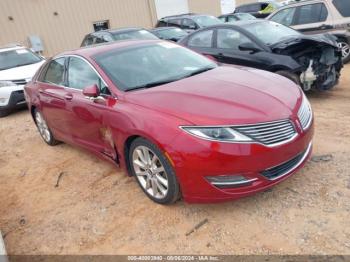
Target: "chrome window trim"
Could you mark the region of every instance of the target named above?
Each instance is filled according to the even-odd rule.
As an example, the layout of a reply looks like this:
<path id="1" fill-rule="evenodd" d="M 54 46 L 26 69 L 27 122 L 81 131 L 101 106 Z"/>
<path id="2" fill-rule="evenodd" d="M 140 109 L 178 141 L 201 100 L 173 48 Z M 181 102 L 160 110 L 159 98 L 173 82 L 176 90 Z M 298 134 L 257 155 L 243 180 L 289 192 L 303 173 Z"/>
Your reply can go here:
<path id="1" fill-rule="evenodd" d="M 66 59 L 70 57 L 75 57 L 82 60 L 89 65 L 98 76 L 106 87 L 109 88 L 105 81 L 99 73 L 89 61 L 83 57 L 78 55 L 63 55 L 55 57 L 50 61 L 50 63 L 54 60 L 61 58 L 65 58 Z M 66 86 L 64 86 L 48 82 L 37 81 L 37 82 L 45 84 L 46 83 L 60 87 L 67 89 L 70 89 L 82 92 L 84 90 Z M 115 96 L 111 95 L 105 95 L 107 96 L 111 96 L 115 98 L 116 98 Z M 66 70 L 68 75 L 68 67 Z"/>

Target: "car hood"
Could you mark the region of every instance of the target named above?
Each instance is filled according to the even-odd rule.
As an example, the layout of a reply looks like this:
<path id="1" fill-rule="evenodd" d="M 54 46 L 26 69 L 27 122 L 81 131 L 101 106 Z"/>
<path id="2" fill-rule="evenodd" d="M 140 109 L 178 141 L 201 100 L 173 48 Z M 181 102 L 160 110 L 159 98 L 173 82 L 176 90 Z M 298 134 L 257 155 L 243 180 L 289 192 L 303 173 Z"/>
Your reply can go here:
<path id="1" fill-rule="evenodd" d="M 227 66 L 221 66 L 201 74 L 164 85 L 159 86 L 149 89 L 134 91 L 126 94 L 125 99 L 129 102 L 161 112 L 172 115 L 196 125 L 220 125 L 243 124 L 272 121 L 276 120 L 289 118 L 294 110 L 298 101 L 301 96 L 301 92 L 298 86 L 286 78 L 268 72 L 250 68 Z"/>
<path id="2" fill-rule="evenodd" d="M 45 61 L 46 60 L 43 60 L 37 63 L 23 66 L 13 68 L 0 71 L 0 80 L 10 80 L 27 79 L 31 79 L 37 71 Z"/>
<path id="3" fill-rule="evenodd" d="M 281 41 L 270 46 L 272 50 L 279 49 L 286 49 L 295 45 L 303 44 L 305 47 L 319 45 L 329 45 L 338 48 L 337 44 L 336 39 L 333 35 L 328 34 L 306 35 L 300 34 L 302 35 L 285 38 Z"/>

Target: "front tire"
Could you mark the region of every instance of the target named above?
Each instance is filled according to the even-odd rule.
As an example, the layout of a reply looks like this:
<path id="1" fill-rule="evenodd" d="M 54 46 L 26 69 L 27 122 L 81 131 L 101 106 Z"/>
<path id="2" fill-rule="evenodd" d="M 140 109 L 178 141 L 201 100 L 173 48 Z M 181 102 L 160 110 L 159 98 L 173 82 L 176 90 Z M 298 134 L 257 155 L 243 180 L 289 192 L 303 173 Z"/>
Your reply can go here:
<path id="1" fill-rule="evenodd" d="M 174 170 L 169 161 L 164 155 L 158 147 L 149 141 L 143 138 L 137 138 L 132 143 L 129 152 L 129 161 L 132 173 L 136 178 L 137 181 L 141 188 L 148 197 L 155 202 L 161 204 L 171 204 L 175 202 L 179 199 L 180 193 L 179 183 L 178 182 Z"/>
<path id="2" fill-rule="evenodd" d="M 10 113 L 10 111 L 8 110 L 0 110 L 0 118 L 8 116 Z"/>
<path id="3" fill-rule="evenodd" d="M 35 123 L 42 138 L 48 145 L 53 146 L 54 146 L 60 143 L 59 141 L 55 139 L 42 114 L 39 110 L 35 109 L 34 111 L 34 115 Z"/>

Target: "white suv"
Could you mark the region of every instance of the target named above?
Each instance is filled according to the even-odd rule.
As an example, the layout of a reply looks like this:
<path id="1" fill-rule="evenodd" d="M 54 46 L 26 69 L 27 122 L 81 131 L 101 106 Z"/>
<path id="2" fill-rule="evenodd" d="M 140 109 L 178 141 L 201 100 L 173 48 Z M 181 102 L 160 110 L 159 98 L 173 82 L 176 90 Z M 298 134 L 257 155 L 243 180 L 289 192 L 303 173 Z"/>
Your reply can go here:
<path id="1" fill-rule="evenodd" d="M 37 71 L 45 61 L 45 59 L 24 46 L 13 45 L 8 47 L 0 48 L 0 117 L 4 117 L 10 113 L 15 109 L 21 107 L 26 106 L 23 90 L 24 85 L 29 82 Z"/>

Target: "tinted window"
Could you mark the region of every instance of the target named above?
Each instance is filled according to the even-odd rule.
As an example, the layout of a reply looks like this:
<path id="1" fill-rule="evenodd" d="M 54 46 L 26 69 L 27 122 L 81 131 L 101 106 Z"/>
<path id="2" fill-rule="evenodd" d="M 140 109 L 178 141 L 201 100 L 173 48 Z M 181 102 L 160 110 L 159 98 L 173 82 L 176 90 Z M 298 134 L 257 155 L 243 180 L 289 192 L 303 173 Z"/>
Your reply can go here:
<path id="1" fill-rule="evenodd" d="M 79 89 L 81 90 L 88 86 L 90 86 L 96 84 L 100 89 L 101 93 L 108 93 L 107 88 L 104 84 L 103 82 L 98 75 L 87 62 L 86 62 L 79 58 L 73 57 L 71 57 L 69 61 L 68 74 L 68 86 L 72 88 Z"/>
<path id="2" fill-rule="evenodd" d="M 167 23 L 165 21 L 161 20 L 160 22 L 159 20 L 156 26 L 157 27 L 166 27 L 167 25 Z"/>
<path id="3" fill-rule="evenodd" d="M 275 14 L 271 19 L 271 20 L 284 25 L 288 26 L 293 25 L 294 13 L 295 15 L 296 8 L 286 8 L 288 9 L 284 9 Z"/>
<path id="4" fill-rule="evenodd" d="M 162 84 L 160 83 L 176 81 L 190 76 L 194 73 L 199 73 L 216 67 L 215 63 L 201 55 L 188 49 L 169 42 L 162 42 L 160 43 L 152 44 L 135 47 L 122 50 L 111 50 L 96 56 L 95 60 L 114 83 L 122 90 L 128 90 L 136 88 L 142 88 L 147 84 L 149 88 Z"/>
<path id="5" fill-rule="evenodd" d="M 246 6 L 245 11 L 246 12 L 257 12 L 261 10 L 261 4 L 254 4 Z"/>
<path id="6" fill-rule="evenodd" d="M 190 19 L 183 19 L 182 28 L 185 29 L 197 29 L 197 24 L 196 26 L 195 22 Z"/>
<path id="7" fill-rule="evenodd" d="M 326 20 L 327 18 L 328 13 L 326 8 L 324 4 L 322 3 L 317 3 L 319 4 L 314 4 L 306 5 L 298 7 L 298 12 L 299 12 L 296 24 L 305 24 L 321 22 Z"/>
<path id="8" fill-rule="evenodd" d="M 223 22 L 226 22 L 226 17 L 222 16 L 223 17 L 218 17 L 219 20 Z"/>
<path id="9" fill-rule="evenodd" d="M 239 21 L 237 20 L 239 19 L 234 16 L 229 16 L 227 17 L 228 19 L 227 23 L 228 22 L 232 22 Z"/>
<path id="10" fill-rule="evenodd" d="M 89 36 L 85 37 L 85 38 L 81 46 L 88 46 L 93 44 L 93 37 L 92 36 Z"/>
<path id="11" fill-rule="evenodd" d="M 239 45 L 243 44 L 244 43 L 252 42 L 251 40 L 241 33 L 235 30 L 229 29 L 218 29 L 217 32 L 217 47 L 220 48 L 228 49 L 239 50 Z"/>
<path id="12" fill-rule="evenodd" d="M 211 47 L 212 45 L 213 30 L 207 30 L 195 34 L 192 36 L 188 42 L 188 46 L 193 47 Z"/>
<path id="13" fill-rule="evenodd" d="M 65 83 L 64 79 L 65 67 L 64 62 L 65 64 L 65 58 L 57 58 L 59 59 L 52 60 L 49 65 L 44 78 L 43 81 L 46 82 L 58 85 L 62 85 L 62 87 Z"/>
<path id="14" fill-rule="evenodd" d="M 134 31 L 120 32 L 112 33 L 113 37 L 113 38 L 115 41 L 124 40 L 136 39 L 145 40 L 154 40 L 158 39 L 157 37 L 148 31 L 146 30 L 132 30 Z"/>
<path id="15" fill-rule="evenodd" d="M 333 0 L 333 3 L 336 8 L 343 17 L 350 17 L 350 1 L 348 0 Z"/>
<path id="16" fill-rule="evenodd" d="M 168 26 L 173 26 L 180 27 L 181 25 L 181 19 L 171 19 L 169 20 L 168 21 Z"/>
<path id="17" fill-rule="evenodd" d="M 12 68 L 21 66 L 28 65 L 40 62 L 43 59 L 28 49 L 18 49 L 16 50 L 7 51 L 3 52 L 0 52 L 0 71 Z"/>

